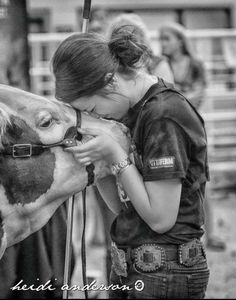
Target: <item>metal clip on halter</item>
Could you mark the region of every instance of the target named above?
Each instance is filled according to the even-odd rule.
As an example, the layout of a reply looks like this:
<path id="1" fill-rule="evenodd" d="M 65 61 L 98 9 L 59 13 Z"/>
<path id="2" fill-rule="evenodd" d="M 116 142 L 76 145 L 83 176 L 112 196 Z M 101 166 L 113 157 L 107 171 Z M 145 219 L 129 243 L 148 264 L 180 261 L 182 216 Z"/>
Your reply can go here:
<path id="1" fill-rule="evenodd" d="M 30 144 L 16 144 L 12 146 L 12 157 L 17 158 L 22 158 L 31 157 L 32 155 L 32 145 Z"/>

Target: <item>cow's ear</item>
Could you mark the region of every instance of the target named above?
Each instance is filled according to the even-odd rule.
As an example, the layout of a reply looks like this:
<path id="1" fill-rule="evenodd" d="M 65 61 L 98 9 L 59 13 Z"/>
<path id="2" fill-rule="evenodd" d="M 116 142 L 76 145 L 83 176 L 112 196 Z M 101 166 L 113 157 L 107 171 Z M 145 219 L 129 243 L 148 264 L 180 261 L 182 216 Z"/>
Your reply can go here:
<path id="1" fill-rule="evenodd" d="M 2 108 L 0 108 L 0 147 L 4 146 L 2 144 L 2 142 L 3 138 L 6 132 L 7 125 L 10 125 L 11 123 L 9 114 Z"/>

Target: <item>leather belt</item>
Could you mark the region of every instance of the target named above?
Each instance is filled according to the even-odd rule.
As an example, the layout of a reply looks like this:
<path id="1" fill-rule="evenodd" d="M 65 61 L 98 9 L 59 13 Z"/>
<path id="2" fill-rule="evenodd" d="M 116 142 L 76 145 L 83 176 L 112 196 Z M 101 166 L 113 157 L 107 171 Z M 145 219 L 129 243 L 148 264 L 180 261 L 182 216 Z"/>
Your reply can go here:
<path id="1" fill-rule="evenodd" d="M 167 261 L 178 261 L 179 257 L 178 248 L 178 246 L 171 248 L 173 249 L 169 248 L 168 249 L 163 247 L 164 246 L 159 244 L 158 246 L 161 246 L 158 248 L 163 248 L 165 257 L 166 262 Z M 135 261 L 137 255 L 137 251 L 143 246 L 134 249 L 130 248 L 124 249 L 127 262 L 132 261 L 130 262 Z M 150 254 L 146 254 L 146 258 L 148 261 L 148 255 Z M 152 245 L 151 243 L 150 245 Z"/>
<path id="2" fill-rule="evenodd" d="M 198 262 L 204 257 L 206 257 L 204 247 L 201 241 L 197 239 L 191 241 L 184 244 L 178 245 L 168 244 L 159 244 L 151 243 L 143 244 L 136 248 L 116 246 L 114 242 L 112 245 L 113 255 L 116 265 L 121 266 L 123 270 L 125 263 L 130 264 L 134 263 L 137 268 L 145 272 L 151 272 L 159 269 L 163 267 L 167 262 L 172 261 L 178 262 L 178 263 L 187 267 L 190 267 L 194 265 Z"/>

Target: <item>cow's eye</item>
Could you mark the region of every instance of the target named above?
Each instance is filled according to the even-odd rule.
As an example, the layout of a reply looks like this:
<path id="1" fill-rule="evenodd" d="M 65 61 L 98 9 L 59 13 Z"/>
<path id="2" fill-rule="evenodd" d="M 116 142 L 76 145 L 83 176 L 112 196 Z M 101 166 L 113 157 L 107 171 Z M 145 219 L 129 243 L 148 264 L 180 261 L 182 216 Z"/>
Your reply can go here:
<path id="1" fill-rule="evenodd" d="M 43 128 L 47 128 L 51 126 L 53 122 L 53 119 L 51 118 L 49 119 L 45 119 L 40 122 L 39 127 Z"/>

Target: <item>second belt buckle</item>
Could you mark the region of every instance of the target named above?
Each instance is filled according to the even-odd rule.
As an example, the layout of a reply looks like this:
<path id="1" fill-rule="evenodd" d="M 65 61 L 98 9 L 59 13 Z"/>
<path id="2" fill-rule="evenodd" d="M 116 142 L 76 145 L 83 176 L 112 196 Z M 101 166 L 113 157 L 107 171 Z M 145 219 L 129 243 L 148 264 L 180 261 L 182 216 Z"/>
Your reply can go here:
<path id="1" fill-rule="evenodd" d="M 164 265 L 165 259 L 165 253 L 164 249 L 154 244 L 144 244 L 139 247 L 135 249 L 135 266 L 145 272 L 151 272 L 155 271 L 159 269 Z"/>
<path id="2" fill-rule="evenodd" d="M 190 267 L 196 264 L 201 258 L 202 249 L 203 249 L 201 244 L 199 241 L 195 240 L 192 241 L 185 244 L 180 245 L 179 250 L 179 260 L 180 264 Z"/>
<path id="3" fill-rule="evenodd" d="M 127 276 L 127 265 L 125 253 L 122 249 L 118 249 L 118 248 L 115 243 L 112 243 L 111 248 L 112 265 L 113 269 L 118 276 L 128 277 Z"/>

